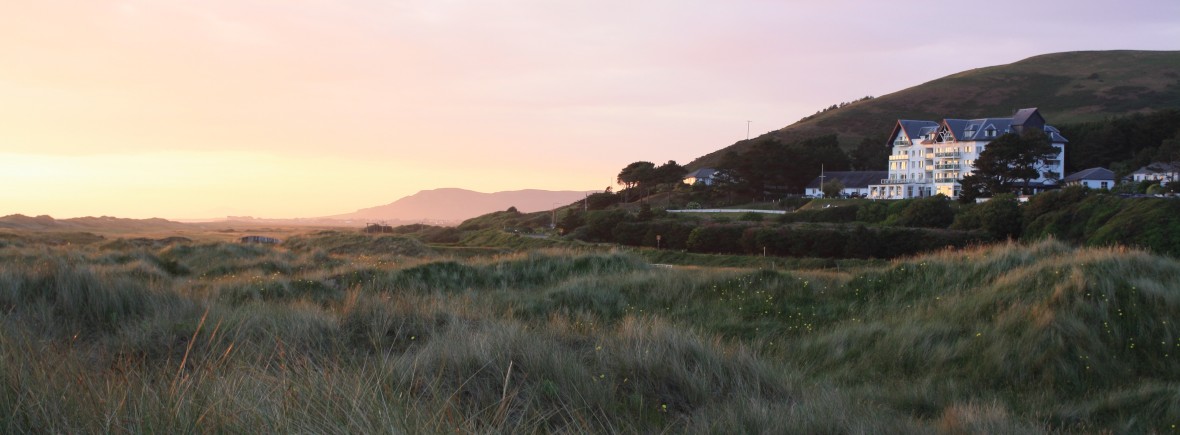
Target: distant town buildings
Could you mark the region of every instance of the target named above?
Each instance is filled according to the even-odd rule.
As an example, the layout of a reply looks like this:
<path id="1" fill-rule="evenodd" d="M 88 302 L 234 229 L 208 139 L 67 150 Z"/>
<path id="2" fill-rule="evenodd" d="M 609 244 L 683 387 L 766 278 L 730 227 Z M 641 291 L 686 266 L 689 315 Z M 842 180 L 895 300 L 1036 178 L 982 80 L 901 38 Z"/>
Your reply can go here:
<path id="1" fill-rule="evenodd" d="M 1036 108 L 1019 109 L 1011 118 L 945 119 L 939 122 L 916 120 L 898 120 L 888 140 L 893 149 L 889 158 L 888 176 L 869 186 L 868 197 L 880 199 L 899 199 L 932 196 L 939 193 L 955 199 L 960 195 L 960 180 L 974 171 L 974 163 L 988 143 L 1006 133 L 1022 133 L 1026 131 L 1042 131 L 1049 136 L 1051 143 L 1060 150 L 1056 158 L 1043 161 L 1047 173 L 1064 174 L 1064 145 L 1069 141 L 1061 135 L 1059 130 L 1047 124 Z M 1030 182 L 1029 189 L 1038 190 L 1058 185 L 1056 179 L 1043 175 Z"/>

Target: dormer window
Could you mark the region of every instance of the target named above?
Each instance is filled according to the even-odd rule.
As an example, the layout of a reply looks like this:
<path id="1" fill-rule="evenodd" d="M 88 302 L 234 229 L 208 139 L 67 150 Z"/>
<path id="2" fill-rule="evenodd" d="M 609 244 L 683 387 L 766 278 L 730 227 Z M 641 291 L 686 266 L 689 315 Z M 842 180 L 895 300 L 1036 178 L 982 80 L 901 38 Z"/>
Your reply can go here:
<path id="1" fill-rule="evenodd" d="M 985 137 L 989 138 L 993 138 L 996 137 L 996 130 L 994 127 L 990 126 L 985 130 Z"/>
<path id="2" fill-rule="evenodd" d="M 974 137 L 974 136 L 976 132 L 977 125 L 969 125 L 966 129 L 964 133 L 965 138 L 969 139 Z"/>

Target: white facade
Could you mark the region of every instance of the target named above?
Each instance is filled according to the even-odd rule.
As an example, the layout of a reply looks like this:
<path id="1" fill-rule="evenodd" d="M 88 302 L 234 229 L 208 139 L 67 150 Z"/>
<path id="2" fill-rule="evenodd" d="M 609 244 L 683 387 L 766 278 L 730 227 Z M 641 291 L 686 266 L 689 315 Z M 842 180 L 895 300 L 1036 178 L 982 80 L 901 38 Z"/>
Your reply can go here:
<path id="1" fill-rule="evenodd" d="M 837 183 L 842 186 L 840 197 L 864 197 L 868 195 L 871 185 L 888 176 L 888 171 L 826 171 L 805 186 L 805 195 L 813 197 L 824 197 L 822 187 Z"/>
<path id="2" fill-rule="evenodd" d="M 1115 174 L 1106 168 L 1098 167 L 1083 170 L 1068 176 L 1062 181 L 1065 186 L 1074 186 L 1074 185 L 1086 187 L 1092 189 L 1110 189 L 1114 187 L 1115 183 Z"/>
<path id="3" fill-rule="evenodd" d="M 841 190 L 841 195 L 845 197 L 862 196 L 867 196 L 869 192 L 869 186 L 863 186 L 861 187 L 846 187 Z M 817 187 L 809 187 L 805 189 L 805 195 L 809 197 L 823 197 L 824 195 L 823 191 Z"/>
<path id="4" fill-rule="evenodd" d="M 1113 181 L 1107 180 L 1079 180 L 1076 184 L 1092 189 L 1105 189 L 1107 190 L 1113 187 Z"/>
<path id="5" fill-rule="evenodd" d="M 1168 163 L 1160 163 L 1156 162 L 1144 167 L 1132 173 L 1132 178 L 1134 182 L 1153 181 L 1159 181 L 1160 186 L 1164 186 L 1169 183 L 1180 179 L 1180 166 Z"/>
<path id="6" fill-rule="evenodd" d="M 991 141 L 1004 134 L 1021 130 L 1026 127 L 1033 129 L 1043 129 L 1059 152 L 1055 158 L 1044 161 L 1044 171 L 1055 175 L 1050 177 L 1044 175 L 1031 182 L 1043 184 L 1054 184 L 1064 171 L 1064 145 L 1066 141 L 1055 128 L 1045 125 L 1036 109 L 1022 109 L 1012 118 L 991 118 L 968 120 L 946 119 L 941 122 L 899 120 L 890 139 L 892 150 L 889 160 L 889 177 L 869 187 L 869 198 L 900 199 L 931 196 L 940 194 L 956 199 L 960 192 L 959 180 L 973 172 L 975 160 Z"/>

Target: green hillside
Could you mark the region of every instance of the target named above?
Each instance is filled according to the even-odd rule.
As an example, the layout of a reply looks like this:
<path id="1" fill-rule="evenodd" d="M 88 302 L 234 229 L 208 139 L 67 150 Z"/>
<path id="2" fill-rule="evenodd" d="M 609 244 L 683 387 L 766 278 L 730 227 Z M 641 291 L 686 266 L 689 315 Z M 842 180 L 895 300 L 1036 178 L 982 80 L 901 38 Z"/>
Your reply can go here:
<path id="1" fill-rule="evenodd" d="M 857 102 L 841 108 L 824 112 L 769 133 L 786 143 L 835 133 L 846 150 L 866 137 L 887 135 L 898 118 L 936 120 L 949 117 L 968 118 L 1008 116 L 1017 108 L 1037 107 L 1050 123 L 1055 125 L 1100 120 L 1110 117 L 1149 112 L 1164 108 L 1180 108 L 1180 51 L 1088 51 L 1040 55 L 1010 64 L 969 70 L 876 98 Z M 759 137 L 746 141 L 741 141 L 701 157 L 686 166 L 690 169 L 712 166 L 729 150 L 743 151 Z"/>

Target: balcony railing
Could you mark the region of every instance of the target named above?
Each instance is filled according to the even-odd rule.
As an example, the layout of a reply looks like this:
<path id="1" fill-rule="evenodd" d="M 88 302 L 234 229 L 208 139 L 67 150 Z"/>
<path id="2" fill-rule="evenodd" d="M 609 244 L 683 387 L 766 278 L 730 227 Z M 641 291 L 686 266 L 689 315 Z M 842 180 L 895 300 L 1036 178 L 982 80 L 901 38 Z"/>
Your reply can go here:
<path id="1" fill-rule="evenodd" d="M 888 179 L 882 179 L 880 184 L 908 184 L 917 183 L 917 180 L 901 179 L 892 179 L 886 178 Z"/>
<path id="2" fill-rule="evenodd" d="M 959 180 L 958 178 L 950 177 L 951 178 L 940 177 L 936 177 L 934 180 L 935 183 L 949 183 L 958 182 Z"/>
<path id="3" fill-rule="evenodd" d="M 961 154 L 961 152 L 955 151 L 951 151 L 947 152 L 936 152 L 935 155 L 937 157 L 959 157 Z"/>
<path id="4" fill-rule="evenodd" d="M 952 170 L 961 168 L 961 164 L 957 163 L 940 163 L 934 165 L 934 169 L 943 170 Z"/>
<path id="5" fill-rule="evenodd" d="M 911 157 L 907 155 L 890 155 L 889 157 L 889 161 L 902 160 L 907 160 Z"/>

